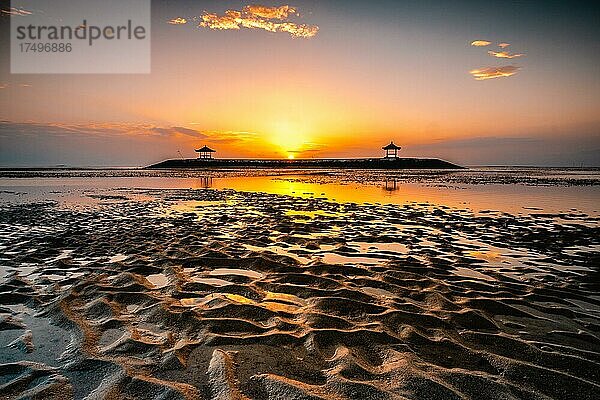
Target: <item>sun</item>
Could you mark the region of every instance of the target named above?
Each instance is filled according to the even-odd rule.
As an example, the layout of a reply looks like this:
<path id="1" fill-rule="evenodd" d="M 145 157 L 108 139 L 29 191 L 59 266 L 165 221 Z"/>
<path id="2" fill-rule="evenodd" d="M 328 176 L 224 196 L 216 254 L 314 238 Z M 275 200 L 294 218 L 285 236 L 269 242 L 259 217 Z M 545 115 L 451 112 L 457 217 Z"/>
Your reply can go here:
<path id="1" fill-rule="evenodd" d="M 306 144 L 310 142 L 310 137 L 306 132 L 306 128 L 302 123 L 298 123 L 295 121 L 281 120 L 272 121 L 272 128 L 268 138 L 275 151 L 276 151 L 283 157 L 287 157 L 289 160 L 295 158 L 295 154 L 303 150 Z"/>

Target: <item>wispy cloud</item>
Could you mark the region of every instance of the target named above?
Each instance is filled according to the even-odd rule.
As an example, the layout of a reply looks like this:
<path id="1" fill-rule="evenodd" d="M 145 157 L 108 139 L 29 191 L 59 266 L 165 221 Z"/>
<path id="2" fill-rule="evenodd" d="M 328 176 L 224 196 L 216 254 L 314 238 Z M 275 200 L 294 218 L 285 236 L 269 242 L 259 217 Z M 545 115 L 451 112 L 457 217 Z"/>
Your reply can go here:
<path id="1" fill-rule="evenodd" d="M 315 25 L 300 24 L 287 20 L 291 15 L 296 14 L 296 9 L 290 6 L 285 5 L 278 7 L 270 7 L 258 5 L 250 5 L 244 7 L 241 11 L 235 10 L 228 10 L 222 15 L 205 12 L 201 17 L 200 27 L 216 30 L 240 30 L 241 28 L 252 29 L 259 29 L 271 32 L 284 32 L 288 33 L 294 37 L 307 38 L 313 37 L 319 32 L 319 27 Z"/>
<path id="2" fill-rule="evenodd" d="M 0 120 L 0 165 L 54 165 L 59 164 L 82 165 L 144 165 L 166 158 L 177 157 L 179 151 L 193 157 L 193 149 L 198 143 L 207 140 L 207 136 L 199 130 L 173 125 L 160 125 L 142 122 L 98 123 L 91 122 L 78 124 L 35 122 L 17 122 Z"/>
<path id="3" fill-rule="evenodd" d="M 105 138 L 109 139 L 124 138 L 136 138 L 180 140 L 185 142 L 200 139 L 208 143 L 219 144 L 247 144 L 257 140 L 260 135 L 254 132 L 240 131 L 224 131 L 202 130 L 178 126 L 159 126 L 148 123 L 132 123 L 128 122 L 118 123 L 99 123 L 93 122 L 77 124 L 29 122 L 22 122 L 0 121 L 0 137 L 17 134 L 31 136 L 58 137 Z M 201 125 L 201 123 L 191 123 L 188 125 Z"/>
<path id="4" fill-rule="evenodd" d="M 202 134 L 207 142 L 212 143 L 245 143 L 256 140 L 260 136 L 257 132 L 224 130 L 202 130 Z M 199 126 L 204 125 L 204 122 L 187 122 L 186 125 Z M 200 132 L 200 131 L 193 129 L 179 127 L 178 129 L 182 129 L 191 131 Z"/>
<path id="5" fill-rule="evenodd" d="M 177 126 L 172 126 L 162 127 L 144 123 L 93 123 L 75 124 L 53 123 L 21 122 L 14 122 L 4 121 L 0 123 L 0 134 L 8 132 L 19 132 L 29 134 L 54 135 L 54 136 L 75 135 L 94 137 L 132 136 L 149 137 L 175 137 L 206 138 L 207 136 L 203 132 L 193 129 Z"/>
<path id="6" fill-rule="evenodd" d="M 165 128 L 161 127 L 154 127 L 150 128 L 151 131 L 157 133 L 162 136 L 167 136 L 184 135 L 197 138 L 205 138 L 208 136 L 203 133 L 199 131 L 192 129 L 181 127 L 176 126 L 170 127 Z"/>
<path id="7" fill-rule="evenodd" d="M 494 57 L 498 58 L 502 58 L 511 59 L 521 57 L 526 55 L 524 54 L 512 54 L 506 51 L 494 52 L 496 51 L 488 51 L 488 54 Z"/>
<path id="8" fill-rule="evenodd" d="M 174 18 L 166 22 L 169 24 L 175 25 L 186 24 L 187 22 L 187 20 L 186 19 L 181 17 L 176 17 L 178 18 Z"/>
<path id="9" fill-rule="evenodd" d="M 2 9 L 1 8 L 0 13 L 4 15 L 19 16 L 25 16 L 30 15 L 33 13 L 32 12 L 21 8 L 11 7 L 7 9 Z"/>
<path id="10" fill-rule="evenodd" d="M 490 45 L 491 43 L 490 41 L 482 40 L 476 40 L 471 42 L 471 46 L 480 47 L 484 47 Z"/>
<path id="11" fill-rule="evenodd" d="M 209 143 L 219 143 L 223 144 L 236 143 L 245 143 L 256 140 L 258 138 L 258 134 L 254 132 L 240 131 L 206 131 L 206 138 Z"/>
<path id="12" fill-rule="evenodd" d="M 468 72 L 477 80 L 484 80 L 497 78 L 504 77 L 509 77 L 515 75 L 521 68 L 517 66 L 510 65 L 506 66 L 488 67 L 484 68 L 474 69 Z"/>
<path id="13" fill-rule="evenodd" d="M 33 85 L 25 83 L 12 84 L 8 82 L 4 82 L 6 83 L 0 83 L 0 89 L 6 89 L 10 87 L 30 87 Z"/>
<path id="14" fill-rule="evenodd" d="M 515 75 L 522 68 L 514 65 L 504 65 L 506 66 L 483 67 L 470 70 L 469 73 L 477 80 L 485 80 L 503 77 L 509 77 Z M 511 53 L 505 49 L 511 45 L 505 42 L 501 42 L 496 45 L 502 49 L 499 51 L 488 50 L 487 53 L 491 56 L 496 58 L 509 60 L 517 58 L 524 57 L 525 53 Z M 471 43 L 472 46 L 481 47 L 488 46 L 492 42 L 483 40 L 476 40 Z"/>

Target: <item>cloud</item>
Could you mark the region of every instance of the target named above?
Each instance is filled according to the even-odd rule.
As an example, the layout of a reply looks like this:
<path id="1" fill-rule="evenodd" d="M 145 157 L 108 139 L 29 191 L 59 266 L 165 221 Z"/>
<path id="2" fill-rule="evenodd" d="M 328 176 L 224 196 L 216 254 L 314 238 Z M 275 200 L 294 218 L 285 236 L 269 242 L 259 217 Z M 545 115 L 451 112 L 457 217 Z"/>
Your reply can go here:
<path id="1" fill-rule="evenodd" d="M 519 71 L 520 67 L 516 66 L 508 65 L 510 66 L 504 66 L 490 67 L 475 69 L 468 72 L 477 80 L 484 80 L 503 77 L 509 77 L 516 74 Z"/>
<path id="2" fill-rule="evenodd" d="M 30 87 L 33 85 L 25 83 L 12 84 L 8 82 L 4 83 L 0 83 L 0 90 L 2 89 L 6 89 L 10 87 Z"/>
<path id="3" fill-rule="evenodd" d="M 186 19 L 181 17 L 176 17 L 178 18 L 174 18 L 166 22 L 169 24 L 175 25 L 186 24 L 187 22 L 187 20 Z"/>
<path id="4" fill-rule="evenodd" d="M 471 42 L 471 46 L 482 47 L 487 46 L 491 44 L 491 42 L 484 40 L 476 40 Z"/>
<path id="5" fill-rule="evenodd" d="M 185 127 L 179 127 L 175 126 L 175 127 L 164 128 L 158 127 L 154 127 L 150 129 L 152 132 L 156 132 L 162 136 L 184 135 L 199 138 L 206 138 L 207 136 L 201 132 L 193 129 L 183 128 Z"/>
<path id="6" fill-rule="evenodd" d="M 258 17 L 262 18 L 271 19 L 278 19 L 283 20 L 287 19 L 290 14 L 296 14 L 296 9 L 288 5 L 283 5 L 279 7 L 273 7 L 258 5 L 248 5 L 243 8 L 243 11 L 247 14 L 251 14 Z"/>
<path id="7" fill-rule="evenodd" d="M 512 54 L 508 52 L 504 51 L 496 52 L 492 51 L 488 51 L 488 54 L 494 57 L 498 58 L 502 58 L 511 59 L 521 57 L 526 55 L 524 54 Z"/>
<path id="8" fill-rule="evenodd" d="M 238 131 L 207 131 L 206 134 L 206 140 L 211 143 L 219 143 L 223 144 L 234 143 L 245 143 L 253 141 L 257 139 L 258 134 L 254 132 Z"/>
<path id="9" fill-rule="evenodd" d="M 24 9 L 13 7 L 8 8 L 10 9 L 1 9 L 0 12 L 1 14 L 15 16 L 25 16 L 33 14 L 31 13 L 33 12 Z"/>
<path id="10" fill-rule="evenodd" d="M 509 45 L 511 44 L 507 43 L 502 42 L 504 43 L 499 43 L 498 46 L 502 48 L 505 48 L 511 46 Z"/>
<path id="11" fill-rule="evenodd" d="M 222 15 L 205 12 L 201 17 L 201 21 L 198 26 L 215 30 L 240 30 L 241 28 L 252 29 L 259 29 L 271 32 L 285 32 L 294 37 L 307 38 L 314 37 L 318 33 L 319 27 L 315 25 L 299 24 L 294 22 L 288 21 L 288 17 L 292 14 L 296 13 L 296 9 L 290 6 L 271 7 L 256 5 L 251 5 L 243 7 L 242 11 L 232 10 L 228 10 Z M 271 20 L 278 20 L 282 22 L 275 22 Z"/>
<path id="12" fill-rule="evenodd" d="M 68 135 L 75 136 L 108 137 L 124 136 L 155 137 L 179 137 L 184 136 L 196 138 L 204 138 L 208 137 L 204 133 L 197 130 L 178 126 L 166 127 L 161 127 L 143 123 L 96 123 L 74 124 L 50 123 L 22 122 L 12 122 L 4 121 L 0 123 L 0 136 L 9 132 L 20 132 L 26 134 L 34 134 L 60 136 L 64 136 Z"/>
<path id="13" fill-rule="evenodd" d="M 217 30 L 240 29 L 241 22 L 242 20 L 240 11 L 227 10 L 223 16 L 218 16 L 220 15 L 210 13 L 206 13 L 201 16 L 202 20 L 199 25 L 199 26 Z"/>
<path id="14" fill-rule="evenodd" d="M 159 126 L 147 123 L 86 123 L 78 124 L 0 121 L 0 166 L 14 165 L 27 166 L 44 166 L 61 164 L 86 166 L 97 165 L 145 165 L 167 158 L 177 157 L 179 150 L 192 157 L 195 142 L 205 140 L 203 133 L 195 130 L 177 126 Z"/>

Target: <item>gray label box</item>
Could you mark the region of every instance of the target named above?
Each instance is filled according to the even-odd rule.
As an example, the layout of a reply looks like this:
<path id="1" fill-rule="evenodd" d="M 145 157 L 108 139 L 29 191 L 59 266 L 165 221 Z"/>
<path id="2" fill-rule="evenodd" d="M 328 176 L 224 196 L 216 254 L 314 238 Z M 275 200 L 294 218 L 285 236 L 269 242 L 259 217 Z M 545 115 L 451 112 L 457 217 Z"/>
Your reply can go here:
<path id="1" fill-rule="evenodd" d="M 25 0 L 13 2 L 11 10 L 11 74 L 79 74 L 100 73 L 104 74 L 121 73 L 150 73 L 151 42 L 150 38 L 151 10 L 150 0 Z"/>

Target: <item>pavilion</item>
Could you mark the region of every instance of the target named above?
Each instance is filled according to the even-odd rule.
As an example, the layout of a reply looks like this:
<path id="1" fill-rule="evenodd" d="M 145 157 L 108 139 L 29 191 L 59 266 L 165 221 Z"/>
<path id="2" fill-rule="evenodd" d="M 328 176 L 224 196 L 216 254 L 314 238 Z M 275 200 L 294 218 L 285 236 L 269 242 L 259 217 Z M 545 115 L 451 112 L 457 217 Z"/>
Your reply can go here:
<path id="1" fill-rule="evenodd" d="M 382 148 L 386 152 L 385 157 L 386 158 L 396 158 L 398 157 L 397 153 L 401 148 L 402 147 L 395 145 L 392 140 L 389 144 Z"/>
<path id="2" fill-rule="evenodd" d="M 205 145 L 202 148 L 198 149 L 194 149 L 196 150 L 194 151 L 199 153 L 199 159 L 212 159 L 212 153 L 214 153 L 217 151 L 210 148 Z"/>

